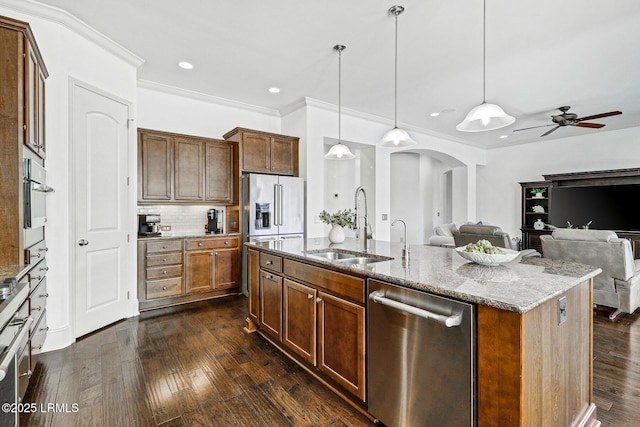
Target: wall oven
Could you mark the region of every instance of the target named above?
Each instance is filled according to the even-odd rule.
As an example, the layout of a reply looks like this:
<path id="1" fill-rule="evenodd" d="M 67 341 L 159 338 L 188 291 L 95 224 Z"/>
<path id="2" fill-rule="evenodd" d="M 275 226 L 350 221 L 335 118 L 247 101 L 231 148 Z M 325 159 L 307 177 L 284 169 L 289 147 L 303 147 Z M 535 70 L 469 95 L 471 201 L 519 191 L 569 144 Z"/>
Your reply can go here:
<path id="1" fill-rule="evenodd" d="M 25 228 L 35 228 L 44 226 L 47 220 L 46 213 L 46 195 L 54 190 L 46 184 L 46 172 L 44 168 L 32 159 L 28 158 L 24 160 L 24 217 Z"/>

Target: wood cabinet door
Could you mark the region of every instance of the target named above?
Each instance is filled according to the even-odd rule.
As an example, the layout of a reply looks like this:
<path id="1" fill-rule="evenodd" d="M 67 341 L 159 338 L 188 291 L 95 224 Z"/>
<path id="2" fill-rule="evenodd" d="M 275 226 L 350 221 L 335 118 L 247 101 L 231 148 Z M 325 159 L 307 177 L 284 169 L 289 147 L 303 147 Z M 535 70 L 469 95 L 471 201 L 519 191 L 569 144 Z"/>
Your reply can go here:
<path id="1" fill-rule="evenodd" d="M 270 172 L 271 138 L 266 135 L 248 133 L 244 133 L 242 139 L 242 170 L 247 171 L 263 173 Z"/>
<path id="2" fill-rule="evenodd" d="M 313 288 L 298 283 L 284 278 L 283 286 L 284 300 L 284 328 L 283 341 L 289 348 L 311 364 L 316 365 L 316 295 L 317 291 Z"/>
<path id="3" fill-rule="evenodd" d="M 222 250 L 214 251 L 214 289 L 226 289 L 238 286 L 238 273 L 240 269 L 238 261 L 238 249 L 231 249 L 229 250 Z"/>
<path id="4" fill-rule="evenodd" d="M 213 290 L 213 283 L 214 255 L 212 251 L 195 251 L 186 253 L 186 294 L 209 291 Z"/>
<path id="5" fill-rule="evenodd" d="M 140 200 L 171 200 L 172 196 L 172 190 L 171 167 L 172 163 L 171 152 L 171 137 L 156 134 L 140 133 L 139 140 L 139 166 L 141 170 L 140 181 L 138 185 L 141 186 L 139 193 Z"/>
<path id="6" fill-rule="evenodd" d="M 205 145 L 205 200 L 210 201 L 217 201 L 227 203 L 233 203 L 233 147 L 230 143 L 216 142 L 207 142 Z"/>
<path id="7" fill-rule="evenodd" d="M 289 138 L 272 137 L 271 139 L 270 162 L 271 172 L 284 175 L 293 175 L 294 171 L 294 141 Z"/>
<path id="8" fill-rule="evenodd" d="M 248 301 L 248 305 L 249 317 L 255 324 L 259 324 L 260 310 L 259 312 L 260 300 L 259 294 L 260 292 L 260 276 L 259 259 L 260 253 L 257 251 L 249 249 L 247 252 L 247 279 Z"/>
<path id="9" fill-rule="evenodd" d="M 174 143 L 174 199 L 184 201 L 199 201 L 203 200 L 203 165 L 204 167 L 203 144 L 201 141 L 184 138 L 175 138 Z"/>
<path id="10" fill-rule="evenodd" d="M 282 321 L 282 278 L 271 273 L 260 270 L 260 326 L 263 331 L 271 335 L 279 341 L 281 341 Z"/>
<path id="11" fill-rule="evenodd" d="M 318 313 L 318 368 L 327 375 L 363 401 L 365 400 L 365 311 L 363 307 L 325 293 L 319 292 L 318 297 L 319 308 Z"/>

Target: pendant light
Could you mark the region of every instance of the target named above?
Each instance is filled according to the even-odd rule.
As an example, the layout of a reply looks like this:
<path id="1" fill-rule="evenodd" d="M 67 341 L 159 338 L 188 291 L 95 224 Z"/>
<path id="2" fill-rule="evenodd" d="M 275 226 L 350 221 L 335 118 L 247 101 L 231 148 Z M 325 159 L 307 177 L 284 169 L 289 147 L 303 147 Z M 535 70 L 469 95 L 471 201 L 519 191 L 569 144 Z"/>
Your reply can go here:
<path id="1" fill-rule="evenodd" d="M 470 132 L 478 132 L 494 130 L 507 126 L 515 122 L 515 118 L 505 113 L 501 107 L 495 104 L 487 103 L 485 99 L 486 89 L 486 0 L 483 3 L 483 103 L 475 107 L 468 113 L 463 122 L 456 126 L 457 131 Z"/>
<path id="2" fill-rule="evenodd" d="M 397 127 L 397 62 L 398 64 L 397 55 L 398 25 L 398 15 L 404 11 L 404 7 L 398 5 L 394 5 L 388 11 L 388 13 L 395 16 L 395 67 L 394 71 L 395 75 L 394 80 L 394 128 L 386 132 L 383 136 L 380 142 L 380 145 L 386 147 L 405 147 L 417 144 L 408 134 L 406 131 Z"/>
<path id="3" fill-rule="evenodd" d="M 327 159 L 344 160 L 353 159 L 356 157 L 347 146 L 341 143 L 341 59 L 342 51 L 347 47 L 343 45 L 336 45 L 332 48 L 339 53 L 339 69 L 338 90 L 339 94 L 338 105 L 338 144 L 333 145 L 324 158 Z"/>

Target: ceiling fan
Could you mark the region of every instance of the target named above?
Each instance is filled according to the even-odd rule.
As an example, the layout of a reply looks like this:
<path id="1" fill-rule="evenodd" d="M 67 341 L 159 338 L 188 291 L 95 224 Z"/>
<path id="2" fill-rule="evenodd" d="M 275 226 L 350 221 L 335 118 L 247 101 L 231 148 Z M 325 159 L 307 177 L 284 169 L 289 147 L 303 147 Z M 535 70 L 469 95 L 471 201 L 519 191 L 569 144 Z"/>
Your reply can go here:
<path id="1" fill-rule="evenodd" d="M 563 106 L 558 108 L 562 113 L 558 115 L 553 115 L 551 116 L 553 124 L 537 126 L 513 130 L 514 132 L 543 127 L 552 126 L 556 126 L 540 136 L 543 137 L 548 135 L 561 127 L 568 126 L 573 126 L 589 128 L 601 128 L 605 126 L 604 124 L 583 122 L 586 120 L 596 119 L 622 114 L 622 111 L 614 111 L 588 116 L 578 118 L 577 114 L 573 113 L 567 113 L 571 106 Z"/>

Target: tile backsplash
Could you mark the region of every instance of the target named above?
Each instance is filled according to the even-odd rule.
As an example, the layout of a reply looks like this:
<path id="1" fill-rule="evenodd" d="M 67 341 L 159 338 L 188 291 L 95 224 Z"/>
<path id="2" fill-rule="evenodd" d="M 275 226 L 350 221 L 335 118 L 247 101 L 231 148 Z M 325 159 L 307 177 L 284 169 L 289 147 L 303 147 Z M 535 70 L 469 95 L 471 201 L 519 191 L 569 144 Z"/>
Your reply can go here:
<path id="1" fill-rule="evenodd" d="M 161 220 L 161 226 L 171 226 L 171 232 L 204 232 L 207 221 L 207 211 L 210 209 L 221 209 L 225 212 L 225 206 L 193 205 L 144 205 L 137 207 L 137 214 L 160 214 Z M 224 229 L 227 229 L 226 224 L 224 224 Z"/>

